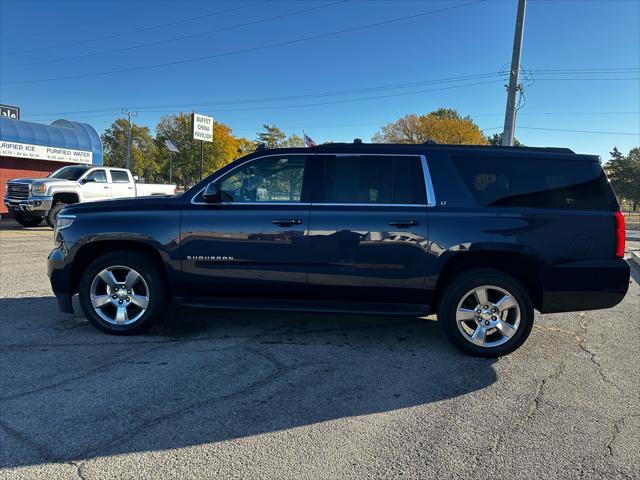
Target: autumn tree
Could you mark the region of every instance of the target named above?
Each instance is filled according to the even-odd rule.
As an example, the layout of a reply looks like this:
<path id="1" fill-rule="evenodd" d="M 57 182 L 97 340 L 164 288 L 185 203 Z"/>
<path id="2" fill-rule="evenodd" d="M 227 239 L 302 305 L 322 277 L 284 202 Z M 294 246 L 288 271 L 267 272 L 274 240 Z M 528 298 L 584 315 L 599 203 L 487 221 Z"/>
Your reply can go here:
<path id="1" fill-rule="evenodd" d="M 383 126 L 380 131 L 375 134 L 371 140 L 375 143 L 423 143 L 429 140 L 444 144 L 469 144 L 486 145 L 488 142 L 481 130 L 469 117 L 462 117 L 456 110 L 440 108 L 426 115 L 409 114 L 388 125 Z"/>
<path id="2" fill-rule="evenodd" d="M 615 146 L 611 154 L 611 159 L 605 164 L 604 168 L 617 195 L 631 202 L 634 210 L 636 210 L 640 201 L 640 148 L 637 147 L 630 150 L 627 156 L 623 155 Z"/>
<path id="3" fill-rule="evenodd" d="M 156 145 L 148 127 L 142 127 L 134 124 L 131 129 L 131 164 L 130 168 L 133 173 L 147 180 L 152 181 L 158 180 L 160 171 L 157 159 L 157 150 Z M 128 138 L 128 123 L 126 119 L 122 118 L 116 120 L 101 136 L 104 152 L 104 166 L 126 168 L 126 157 Z"/>
<path id="4" fill-rule="evenodd" d="M 243 137 L 239 137 L 241 138 L 237 138 L 238 144 L 238 157 L 244 156 L 256 150 L 256 146 L 256 142 L 255 142 Z"/>
<path id="5" fill-rule="evenodd" d="M 181 113 L 162 117 L 156 128 L 156 143 L 160 153 L 160 162 L 162 171 L 168 173 L 169 153 L 164 145 L 164 140 L 172 140 L 180 151 L 174 154 L 173 170 L 175 177 L 181 180 L 181 185 L 187 187 L 199 180 L 200 164 L 200 143 L 192 139 L 192 126 L 191 115 L 187 113 Z M 204 142 L 204 175 L 206 176 L 230 162 L 239 156 L 239 142 L 232 134 L 231 130 L 228 126 L 214 120 L 213 125 L 213 142 Z"/>

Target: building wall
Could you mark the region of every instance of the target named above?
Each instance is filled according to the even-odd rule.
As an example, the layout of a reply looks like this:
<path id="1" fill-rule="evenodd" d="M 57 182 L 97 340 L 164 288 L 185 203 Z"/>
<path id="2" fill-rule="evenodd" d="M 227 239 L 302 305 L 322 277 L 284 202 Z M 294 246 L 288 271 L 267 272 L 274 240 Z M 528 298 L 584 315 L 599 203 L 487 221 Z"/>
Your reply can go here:
<path id="1" fill-rule="evenodd" d="M 45 177 L 50 173 L 66 165 L 73 165 L 72 163 L 56 162 L 41 160 L 7 157 L 0 157 L 0 197 L 4 198 L 6 190 L 6 182 L 11 179 L 18 178 L 41 178 Z M 0 207 L 0 213 L 4 214 L 8 212 L 5 205 L 1 202 Z"/>

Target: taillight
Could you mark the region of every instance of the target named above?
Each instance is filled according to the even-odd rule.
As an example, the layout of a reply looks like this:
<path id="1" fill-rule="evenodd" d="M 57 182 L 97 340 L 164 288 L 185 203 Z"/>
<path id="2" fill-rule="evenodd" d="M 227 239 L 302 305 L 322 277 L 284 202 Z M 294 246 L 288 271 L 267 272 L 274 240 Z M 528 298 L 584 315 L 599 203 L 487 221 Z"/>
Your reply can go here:
<path id="1" fill-rule="evenodd" d="M 618 210 L 615 214 L 616 236 L 616 246 L 615 253 L 616 257 L 620 258 L 624 258 L 625 244 L 625 220 L 623 214 Z"/>

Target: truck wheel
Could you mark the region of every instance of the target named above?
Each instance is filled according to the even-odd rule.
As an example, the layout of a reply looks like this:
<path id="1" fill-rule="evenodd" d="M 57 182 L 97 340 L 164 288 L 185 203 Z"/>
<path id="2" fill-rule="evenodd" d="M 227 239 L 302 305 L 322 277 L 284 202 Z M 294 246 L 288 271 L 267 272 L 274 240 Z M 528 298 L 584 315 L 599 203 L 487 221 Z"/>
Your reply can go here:
<path id="1" fill-rule="evenodd" d="M 107 253 L 99 257 L 90 264 L 81 276 L 79 286 L 79 298 L 81 307 L 88 320 L 97 328 L 112 334 L 131 334 L 145 331 L 158 322 L 166 312 L 168 301 L 168 293 L 161 271 L 154 261 L 145 255 L 124 250 Z"/>
<path id="2" fill-rule="evenodd" d="M 56 224 L 58 215 L 60 212 L 67 204 L 63 202 L 56 202 L 49 211 L 46 217 L 47 224 L 54 229 Z"/>
<path id="3" fill-rule="evenodd" d="M 512 352 L 522 345 L 529 335 L 533 325 L 534 313 L 530 296 L 524 287 L 512 277 L 500 271 L 488 269 L 476 269 L 460 275 L 448 283 L 441 295 L 438 307 L 438 319 L 442 326 L 446 335 L 455 346 L 464 352 L 475 356 L 488 357 L 498 357 Z"/>
<path id="4" fill-rule="evenodd" d="M 25 227 L 34 227 L 40 225 L 44 219 L 41 217 L 39 217 L 25 214 L 20 212 L 16 212 L 15 217 L 16 221 L 21 225 Z"/>

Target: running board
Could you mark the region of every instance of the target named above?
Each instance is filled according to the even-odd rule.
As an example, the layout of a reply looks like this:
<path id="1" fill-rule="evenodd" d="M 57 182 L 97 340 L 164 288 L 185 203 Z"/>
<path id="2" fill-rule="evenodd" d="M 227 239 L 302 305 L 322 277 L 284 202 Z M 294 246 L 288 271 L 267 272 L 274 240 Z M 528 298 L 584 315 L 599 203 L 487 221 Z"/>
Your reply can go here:
<path id="1" fill-rule="evenodd" d="M 176 303 L 182 306 L 192 308 L 234 310 L 286 311 L 295 312 L 313 312 L 321 313 L 396 316 L 424 316 L 429 314 L 429 306 L 425 305 L 397 303 L 372 303 L 350 302 L 332 302 L 297 300 L 280 301 L 268 299 L 247 299 L 223 298 L 217 299 L 185 298 Z"/>

